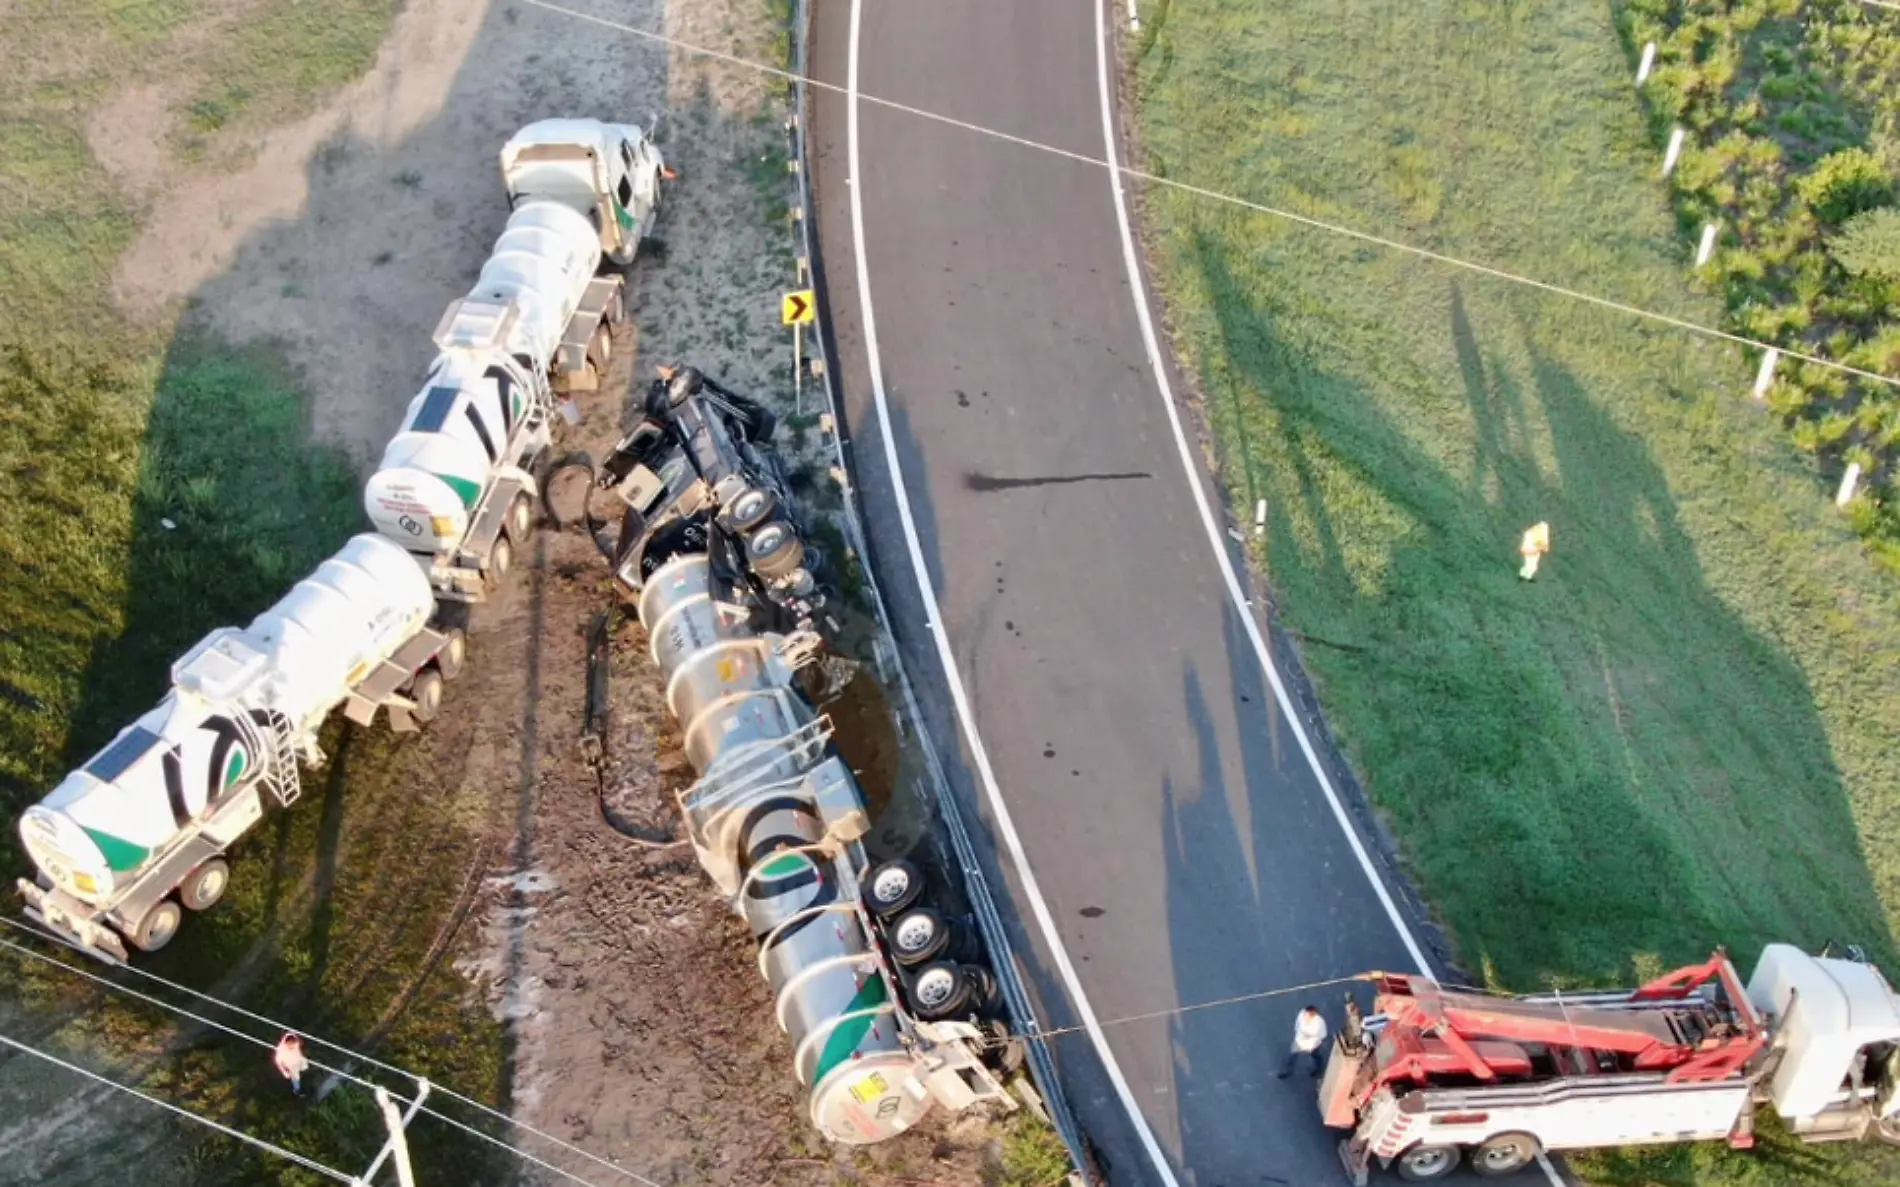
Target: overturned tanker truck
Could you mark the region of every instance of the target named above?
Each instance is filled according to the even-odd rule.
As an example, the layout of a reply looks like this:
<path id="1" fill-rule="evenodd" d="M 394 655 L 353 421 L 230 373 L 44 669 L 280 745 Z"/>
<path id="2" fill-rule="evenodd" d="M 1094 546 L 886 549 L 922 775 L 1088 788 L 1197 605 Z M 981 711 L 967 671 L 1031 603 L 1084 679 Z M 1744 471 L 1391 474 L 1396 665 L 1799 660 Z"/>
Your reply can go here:
<path id="1" fill-rule="evenodd" d="M 777 1020 L 793 1042 L 795 1074 L 810 1090 L 810 1120 L 833 1141 L 870 1144 L 905 1132 L 937 1102 L 953 1109 L 1011 1101 L 1002 1080 L 1021 1063 L 1021 1048 L 1001 1021 L 995 982 L 967 932 L 922 902 L 926 888 L 918 867 L 901 860 L 870 867 L 862 841 L 869 828 L 866 802 L 850 770 L 830 746 L 830 722 L 801 692 L 795 675 L 822 655 L 820 559 L 799 531 L 769 439 L 774 421 L 768 411 L 689 368 L 664 369 L 648 394 L 643 419 L 616 449 L 596 480 L 622 500 L 621 531 L 611 549 L 617 582 L 636 603 L 697 781 L 677 798 L 697 859 L 758 941 L 758 967 L 775 992 Z"/>

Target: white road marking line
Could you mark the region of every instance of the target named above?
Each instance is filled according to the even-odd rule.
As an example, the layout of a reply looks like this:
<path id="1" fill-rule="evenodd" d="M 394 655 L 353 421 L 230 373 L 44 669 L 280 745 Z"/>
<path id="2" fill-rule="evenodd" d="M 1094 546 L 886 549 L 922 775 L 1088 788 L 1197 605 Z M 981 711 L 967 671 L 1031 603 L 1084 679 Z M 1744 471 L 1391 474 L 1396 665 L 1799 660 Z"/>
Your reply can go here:
<path id="1" fill-rule="evenodd" d="M 854 253 L 868 364 L 887 465 L 911 562 L 955 710 L 1001 836 L 1020 877 L 1026 897 L 1077 1012 L 1148 1157 L 1165 1187 L 1180 1187 L 1102 1031 L 1031 868 L 988 759 L 941 617 L 906 491 L 892 431 L 876 333 L 863 224 L 864 173 L 861 168 L 859 126 L 859 80 L 862 0 L 852 0 L 848 58 L 848 161 Z"/>
<path id="2" fill-rule="evenodd" d="M 1222 532 L 1207 499 L 1166 372 L 1141 273 L 1125 199 L 1113 113 L 1109 68 L 1109 34 L 1106 13 L 1111 0 L 1096 0 L 1098 75 L 1106 160 L 1122 240 L 1124 261 L 1147 356 L 1169 420 L 1182 465 L 1225 583 L 1261 667 L 1338 824 L 1390 920 L 1420 972 L 1429 977 L 1437 976 L 1369 857 L 1315 751 L 1275 667 L 1222 539 Z M 1537 1159 L 1554 1187 L 1566 1186 L 1541 1151 Z"/>
<path id="3" fill-rule="evenodd" d="M 1109 68 L 1109 39 L 1105 16 L 1107 0 L 1097 0 L 1097 20 L 1100 96 L 1108 171 L 1123 244 L 1123 256 L 1148 359 L 1169 420 L 1182 465 L 1230 597 L 1242 621 L 1255 654 L 1345 837 L 1392 923 L 1420 972 L 1429 977 L 1436 975 L 1372 863 L 1314 749 L 1276 669 L 1222 540 L 1223 532 L 1210 508 L 1173 394 L 1151 316 L 1123 191 L 1113 117 Z"/>

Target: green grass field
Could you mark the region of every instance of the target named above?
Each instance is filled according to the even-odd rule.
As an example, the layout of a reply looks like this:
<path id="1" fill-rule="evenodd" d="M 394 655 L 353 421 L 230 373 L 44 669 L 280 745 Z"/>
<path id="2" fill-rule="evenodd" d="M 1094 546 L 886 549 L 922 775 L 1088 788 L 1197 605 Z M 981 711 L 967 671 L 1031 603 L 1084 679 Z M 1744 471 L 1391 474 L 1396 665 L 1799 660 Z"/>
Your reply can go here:
<path id="1" fill-rule="evenodd" d="M 1201 384 L 1236 503 L 1270 507 L 1258 555 L 1344 745 L 1470 969 L 1507 987 L 1615 983 L 1728 946 L 1745 965 L 1768 940 L 1861 942 L 1897 972 L 1893 922 L 1900 907 L 1900 604 L 1771 418 L 1749 406 L 1753 364 L 1731 348 L 1162 187 L 1148 187 L 1145 216 L 1176 341 Z M 1651 135 L 1607 4 L 1209 0 L 1147 7 L 1133 54 L 1139 131 L 1153 172 L 1711 325 L 1723 316 L 1716 301 L 1693 294 Z M 1586 1169 L 1603 1183 L 1892 1183 L 1900 1160 L 1870 1148 L 1816 1151 L 1777 1141 L 1753 1157 L 1709 1147 L 1592 1159 Z M 1534 584 L 1517 580 L 1519 535 L 1536 521 L 1550 522 L 1554 549 Z"/>
<path id="2" fill-rule="evenodd" d="M 296 378 L 269 347 L 233 348 L 168 317 L 133 325 L 116 314 L 107 292 L 113 261 L 139 234 L 141 212 L 122 201 L 84 139 L 88 118 L 114 85 L 176 68 L 198 83 L 175 119 L 188 160 L 212 131 L 286 120 L 366 70 L 397 6 L 392 0 L 224 10 L 178 0 L 19 4 L 0 50 L 0 300 L 0 640 L 0 860 L 7 882 L 27 867 L 12 825 L 17 812 L 163 693 L 170 662 L 210 627 L 247 621 L 342 542 L 360 524 L 358 477 L 341 453 L 308 444 L 306 406 Z M 470 1004 L 459 976 L 418 976 L 438 925 L 449 913 L 480 829 L 481 788 L 345 801 L 346 786 L 409 783 L 405 762 L 454 771 L 452 756 L 332 729 L 330 767 L 306 786 L 310 803 L 262 828 L 246 847 L 269 875 L 234 879 L 227 898 L 149 965 L 159 974 L 202 986 L 241 984 L 243 1002 L 322 1034 L 344 1037 L 469 1092 L 491 1095 L 502 1081 L 501 1027 Z M 215 1035 L 181 1035 L 172 1016 L 87 987 L 70 975 L 4 952 L 0 972 L 10 1005 L 32 1007 L 38 1041 L 87 1065 L 130 1060 L 141 1088 L 331 1164 L 363 1167 L 381 1142 L 382 1125 L 367 1094 L 345 1090 L 308 1109 L 291 1103 L 261 1050 Z M 177 1126 L 191 1159 L 177 1181 L 238 1184 L 314 1182 L 309 1176 L 206 1131 Z M 458 1182 L 497 1181 L 489 1150 L 426 1121 L 415 1129 L 418 1157 Z M 344 854 L 368 878 L 335 876 Z"/>

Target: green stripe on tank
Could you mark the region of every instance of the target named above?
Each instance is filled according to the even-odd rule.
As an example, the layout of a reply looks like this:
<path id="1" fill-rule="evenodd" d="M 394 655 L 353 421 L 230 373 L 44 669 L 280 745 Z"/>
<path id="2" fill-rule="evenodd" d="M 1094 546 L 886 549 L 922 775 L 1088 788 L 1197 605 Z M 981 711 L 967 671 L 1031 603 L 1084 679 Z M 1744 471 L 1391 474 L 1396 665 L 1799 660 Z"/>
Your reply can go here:
<path id="1" fill-rule="evenodd" d="M 809 859 L 799 853 L 782 853 L 760 867 L 760 873 L 765 877 L 775 879 L 789 876 L 805 868 L 809 864 Z"/>
<path id="2" fill-rule="evenodd" d="M 120 838 L 82 825 L 83 829 L 96 845 L 112 871 L 123 872 L 135 869 L 144 863 L 150 856 L 151 850 Z"/>
<path id="3" fill-rule="evenodd" d="M 875 1014 L 847 1019 L 832 1030 L 818 1059 L 811 1082 L 815 1087 L 832 1070 L 852 1055 L 865 1035 L 879 1018 Z M 841 1013 L 851 1013 L 883 1005 L 890 999 L 882 976 L 872 974 Z"/>
<path id="4" fill-rule="evenodd" d="M 223 786 L 227 788 L 231 787 L 243 773 L 247 764 L 245 753 L 241 749 L 233 748 L 225 769 L 223 780 Z"/>
<path id="5" fill-rule="evenodd" d="M 461 500 L 466 508 L 472 509 L 481 496 L 481 486 L 458 476 L 436 473 L 435 476 L 451 488 Z"/>

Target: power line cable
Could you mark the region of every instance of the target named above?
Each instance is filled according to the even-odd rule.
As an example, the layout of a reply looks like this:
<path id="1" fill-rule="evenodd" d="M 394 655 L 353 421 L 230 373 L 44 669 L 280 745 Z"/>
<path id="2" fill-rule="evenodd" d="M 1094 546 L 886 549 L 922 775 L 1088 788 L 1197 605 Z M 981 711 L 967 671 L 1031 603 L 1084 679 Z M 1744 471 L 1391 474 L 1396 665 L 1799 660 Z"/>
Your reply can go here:
<path id="1" fill-rule="evenodd" d="M 391 1074 L 414 1080 L 421 1078 L 408 1071 L 222 999 L 168 979 L 131 964 L 121 964 L 121 970 L 281 1031 L 295 1030 L 307 1044 L 325 1047 Z M 644 1187 L 661 1187 L 652 1180 L 431 1080 L 431 1094 L 451 1099 L 588 1160 Z M 534 1155 L 424 1104 L 420 1112 L 586 1187 L 596 1187 L 591 1181 L 573 1174 Z M 143 994 L 119 983 L 34 952 L 38 958 L 125 993 L 267 1047 L 274 1045 L 195 1015 L 178 1006 Z M 0 923 L 83 954 L 84 949 L 59 936 L 0 915 Z M 377 1086 L 352 1074 L 312 1062 L 314 1066 L 372 1088 Z"/>
<path id="2" fill-rule="evenodd" d="M 173 1003 L 151 996 L 75 965 L 70 964 L 1 937 L 0 947 L 66 971 L 103 986 L 156 1006 L 265 1049 L 274 1050 L 276 1044 L 195 1013 Z M 315 1060 L 307 1060 L 311 1066 L 372 1090 L 380 1086 L 340 1069 L 331 1067 Z M 413 1099 L 392 1091 L 388 1095 L 408 1105 Z"/>
<path id="3" fill-rule="evenodd" d="M 307 1157 L 231 1127 L 77 1065 L 0 1033 L 0 1043 L 19 1051 L 166 1110 L 317 1173 L 346 1184 L 360 1184 L 358 1177 L 337 1170 Z"/>
<path id="4" fill-rule="evenodd" d="M 1725 341 L 1850 374 L 1866 380 L 1900 388 L 1900 379 L 1848 364 L 1567 287 L 1208 188 L 1160 176 L 1095 157 L 859 91 L 859 101 L 1037 151 L 1116 172 L 1147 184 L 1160 186 L 1452 267 L 1710 338 Z M 794 72 L 542 0 L 522 0 L 526 4 L 677 49 L 791 81 L 801 80 Z M 847 87 L 807 77 L 801 81 L 810 87 L 838 94 L 849 94 Z"/>

